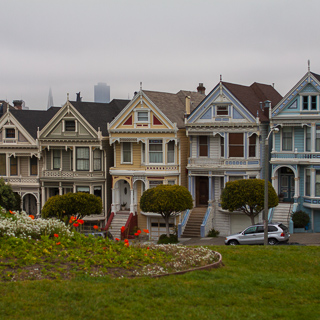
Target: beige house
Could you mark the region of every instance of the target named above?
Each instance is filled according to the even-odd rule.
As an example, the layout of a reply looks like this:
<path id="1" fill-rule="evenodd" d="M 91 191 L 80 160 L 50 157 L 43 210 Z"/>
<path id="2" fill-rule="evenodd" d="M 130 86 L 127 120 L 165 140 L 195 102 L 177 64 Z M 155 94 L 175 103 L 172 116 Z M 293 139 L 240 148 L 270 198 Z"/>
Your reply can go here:
<path id="1" fill-rule="evenodd" d="M 186 135 L 184 119 L 186 114 L 193 110 L 205 96 L 199 92 L 180 91 L 176 94 L 152 91 L 140 90 L 132 100 L 108 126 L 110 143 L 113 147 L 114 153 L 114 166 L 109 169 L 112 177 L 112 205 L 111 210 L 116 216 L 130 214 L 137 216 L 137 224 L 141 229 L 148 228 L 152 238 L 157 239 L 165 230 L 165 225 L 162 217 L 155 213 L 141 211 L 139 207 L 139 201 L 142 194 L 146 189 L 154 187 L 160 184 L 178 184 L 187 187 L 187 176 L 186 169 L 189 150 L 189 142 Z M 171 220 L 171 227 L 177 224 L 179 218 Z"/>

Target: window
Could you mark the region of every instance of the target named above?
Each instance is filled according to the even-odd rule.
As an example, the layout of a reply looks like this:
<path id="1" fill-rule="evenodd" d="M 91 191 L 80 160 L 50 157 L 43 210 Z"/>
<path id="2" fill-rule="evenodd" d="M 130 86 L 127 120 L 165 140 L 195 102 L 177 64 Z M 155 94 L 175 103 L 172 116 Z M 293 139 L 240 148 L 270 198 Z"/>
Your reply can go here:
<path id="1" fill-rule="evenodd" d="M 80 147 L 76 148 L 76 170 L 79 171 L 89 171 L 89 165 L 90 161 L 89 156 L 89 148 L 87 147 Z"/>
<path id="2" fill-rule="evenodd" d="M 309 127 L 306 128 L 305 144 L 305 150 L 307 151 L 311 151 L 311 128 Z"/>
<path id="3" fill-rule="evenodd" d="M 244 152 L 243 137 L 243 133 L 229 133 L 229 157 L 244 157 Z"/>
<path id="4" fill-rule="evenodd" d="M 303 96 L 302 99 L 302 109 L 303 111 L 312 110 L 317 110 L 317 96 Z"/>
<path id="5" fill-rule="evenodd" d="M 256 230 L 256 227 L 251 227 L 247 228 L 244 232 L 244 234 L 254 234 Z"/>
<path id="6" fill-rule="evenodd" d="M 320 125 L 316 125 L 316 151 L 319 152 L 320 150 Z"/>
<path id="7" fill-rule="evenodd" d="M 10 175 L 16 175 L 18 174 L 17 169 L 17 158 L 11 157 L 10 160 Z"/>
<path id="8" fill-rule="evenodd" d="M 290 127 L 284 127 L 282 131 L 282 150 L 285 151 L 292 151 L 293 145 L 293 137 L 292 128 Z"/>
<path id="9" fill-rule="evenodd" d="M 98 197 L 102 198 L 102 187 L 100 186 L 95 186 L 94 189 L 94 195 Z"/>
<path id="10" fill-rule="evenodd" d="M 243 178 L 243 176 L 229 176 L 229 182 L 238 180 L 242 180 Z"/>
<path id="11" fill-rule="evenodd" d="M 122 162 L 125 163 L 131 163 L 132 159 L 131 161 L 131 143 L 129 142 L 123 142 L 122 145 Z"/>
<path id="12" fill-rule="evenodd" d="M 199 139 L 199 156 L 208 156 L 208 137 L 206 136 L 200 136 Z"/>
<path id="13" fill-rule="evenodd" d="M 146 111 L 138 111 L 138 122 L 148 122 L 148 112 Z"/>
<path id="14" fill-rule="evenodd" d="M 145 162 L 145 143 L 142 143 L 142 149 L 141 153 L 142 151 L 141 158 L 143 165 Z"/>
<path id="15" fill-rule="evenodd" d="M 176 183 L 176 181 L 174 180 L 168 180 L 167 184 L 170 185 L 175 185 Z"/>
<path id="16" fill-rule="evenodd" d="M 249 157 L 256 157 L 256 135 L 254 134 L 250 137 L 249 138 Z"/>
<path id="17" fill-rule="evenodd" d="M 6 154 L 0 154 L 0 175 L 5 176 L 6 174 Z"/>
<path id="18" fill-rule="evenodd" d="M 162 140 L 149 140 L 149 163 L 163 163 L 163 151 Z"/>
<path id="19" fill-rule="evenodd" d="M 53 150 L 53 169 L 56 170 L 60 170 L 61 164 L 61 151 L 57 149 L 58 150 Z"/>
<path id="20" fill-rule="evenodd" d="M 164 183 L 163 182 L 162 180 L 150 180 L 149 183 L 149 188 L 153 188 Z"/>
<path id="21" fill-rule="evenodd" d="M 174 156 L 175 146 L 175 142 L 173 141 L 169 141 L 169 143 L 167 145 L 168 150 L 167 151 L 167 163 L 174 163 Z"/>
<path id="22" fill-rule="evenodd" d="M 15 138 L 15 129 L 13 128 L 7 128 L 6 131 L 6 138 Z"/>
<path id="23" fill-rule="evenodd" d="M 94 166 L 93 170 L 96 171 L 101 171 L 102 166 L 101 163 L 102 165 L 101 156 L 101 150 L 97 149 L 96 148 L 93 152 L 93 168 Z"/>
<path id="24" fill-rule="evenodd" d="M 76 128 L 75 125 L 75 120 L 65 120 L 65 131 L 72 131 L 74 132 Z"/>
<path id="25" fill-rule="evenodd" d="M 79 192 L 90 193 L 90 189 L 89 186 L 77 186 L 76 188 L 76 192 Z"/>
<path id="26" fill-rule="evenodd" d="M 220 147 L 221 151 L 220 149 L 221 155 L 221 157 L 224 157 L 224 146 L 225 148 L 224 141 L 224 137 L 221 137 L 220 135 Z"/>
<path id="27" fill-rule="evenodd" d="M 306 170 L 305 173 L 306 171 L 305 184 L 305 194 L 306 196 L 310 196 L 310 181 L 311 183 L 310 174 L 310 170 Z"/>
<path id="28" fill-rule="evenodd" d="M 320 170 L 316 170 L 316 174 L 315 189 L 315 196 L 320 197 Z"/>
<path id="29" fill-rule="evenodd" d="M 37 165 L 37 158 L 33 156 L 33 157 L 30 158 L 30 175 L 36 175 L 38 174 Z"/>
<path id="30" fill-rule="evenodd" d="M 223 116 L 221 115 L 228 116 L 229 112 L 228 111 L 228 107 L 227 105 L 225 106 L 217 106 L 217 108 L 216 115 L 219 116 Z"/>

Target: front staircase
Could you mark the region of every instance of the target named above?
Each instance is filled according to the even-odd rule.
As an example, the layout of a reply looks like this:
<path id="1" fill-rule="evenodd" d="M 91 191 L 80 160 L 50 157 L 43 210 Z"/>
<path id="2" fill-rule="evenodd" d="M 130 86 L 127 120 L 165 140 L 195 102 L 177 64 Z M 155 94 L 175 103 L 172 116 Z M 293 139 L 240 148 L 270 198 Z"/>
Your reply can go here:
<path id="1" fill-rule="evenodd" d="M 272 219 L 273 222 L 279 222 L 283 224 L 288 227 L 289 227 L 289 223 L 290 217 L 291 208 L 292 204 L 290 203 L 279 203 L 277 207 L 274 208 Z"/>
<path id="2" fill-rule="evenodd" d="M 125 225 L 129 217 L 130 213 L 129 211 L 119 211 L 114 217 L 110 226 L 109 231 L 113 236 L 114 240 L 116 238 L 121 239 L 121 227 Z"/>
<path id="3" fill-rule="evenodd" d="M 197 207 L 193 208 L 190 214 L 190 216 L 187 222 L 186 226 L 182 235 L 182 237 L 186 238 L 201 237 L 201 225 L 203 220 L 206 213 L 207 207 Z"/>

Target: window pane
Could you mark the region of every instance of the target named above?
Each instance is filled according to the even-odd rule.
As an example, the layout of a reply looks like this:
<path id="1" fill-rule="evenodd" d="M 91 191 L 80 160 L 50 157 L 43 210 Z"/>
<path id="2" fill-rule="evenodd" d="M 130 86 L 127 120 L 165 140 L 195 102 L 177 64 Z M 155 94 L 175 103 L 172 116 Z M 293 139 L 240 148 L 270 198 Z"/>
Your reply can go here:
<path id="1" fill-rule="evenodd" d="M 37 169 L 37 159 L 36 157 L 32 157 L 30 160 L 30 175 L 36 175 L 38 174 Z"/>
<path id="2" fill-rule="evenodd" d="M 317 105 L 316 103 L 317 97 L 316 96 L 311 96 L 311 110 L 316 110 L 317 108 L 316 109 Z"/>
<path id="3" fill-rule="evenodd" d="M 6 129 L 6 138 L 15 138 L 15 129 L 8 129 L 10 128 Z"/>
<path id="4" fill-rule="evenodd" d="M 250 137 L 249 138 L 249 157 L 256 157 L 256 135 L 254 134 Z"/>
<path id="5" fill-rule="evenodd" d="M 90 188 L 87 186 L 79 186 L 76 188 L 77 192 L 91 193 L 90 192 Z"/>
<path id="6" fill-rule="evenodd" d="M 10 175 L 15 175 L 19 174 L 17 172 L 17 158 L 11 157 L 10 160 Z"/>
<path id="7" fill-rule="evenodd" d="M 101 199 L 102 195 L 102 187 L 101 186 L 98 186 L 94 187 L 94 195 L 100 197 Z"/>
<path id="8" fill-rule="evenodd" d="M 228 115 L 228 106 L 217 106 L 217 115 Z"/>
<path id="9" fill-rule="evenodd" d="M 6 154 L 0 154 L 0 175 L 5 176 L 6 174 Z"/>
<path id="10" fill-rule="evenodd" d="M 200 136 L 199 139 L 199 156 L 208 156 L 208 137 L 206 136 Z"/>
<path id="11" fill-rule="evenodd" d="M 220 141 L 221 151 L 221 157 L 224 157 L 224 137 L 220 137 Z"/>
<path id="12" fill-rule="evenodd" d="M 53 169 L 60 169 L 61 160 L 60 156 L 61 156 L 60 150 L 53 150 Z"/>
<path id="13" fill-rule="evenodd" d="M 101 151 L 97 149 L 96 148 L 93 152 L 93 161 L 94 171 L 101 171 Z"/>
<path id="14" fill-rule="evenodd" d="M 316 151 L 319 152 L 320 150 L 320 125 L 316 125 Z"/>
<path id="15" fill-rule="evenodd" d="M 243 133 L 229 133 L 229 157 L 243 157 L 244 155 L 243 135 Z"/>
<path id="16" fill-rule="evenodd" d="M 308 110 L 308 96 L 303 96 L 303 110 Z"/>
<path id="17" fill-rule="evenodd" d="M 290 128 L 283 128 L 282 135 L 282 150 L 285 151 L 292 151 L 292 128 L 288 127 Z"/>
<path id="18" fill-rule="evenodd" d="M 148 112 L 138 112 L 138 121 L 142 121 L 147 122 L 148 120 Z"/>
<path id="19" fill-rule="evenodd" d="M 69 121 L 65 121 L 65 131 L 75 131 L 75 120 L 67 120 Z"/>
<path id="20" fill-rule="evenodd" d="M 162 144 L 162 140 L 149 140 L 149 162 L 152 163 L 163 163 L 163 159 Z"/>
<path id="21" fill-rule="evenodd" d="M 319 198 L 320 194 L 320 170 L 316 170 L 316 179 L 315 192 L 315 196 L 318 196 Z"/>
<path id="22" fill-rule="evenodd" d="M 167 146 L 168 147 L 167 158 L 167 162 L 170 163 L 174 163 L 174 155 L 175 143 L 174 141 L 170 141 Z"/>
<path id="23" fill-rule="evenodd" d="M 310 196 L 310 170 L 306 170 L 305 188 L 305 192 L 306 196 Z"/>
<path id="24" fill-rule="evenodd" d="M 89 167 L 90 163 L 89 158 L 89 148 L 85 147 L 87 148 L 77 148 L 76 153 L 77 156 L 76 163 L 77 170 L 82 171 L 89 171 Z"/>

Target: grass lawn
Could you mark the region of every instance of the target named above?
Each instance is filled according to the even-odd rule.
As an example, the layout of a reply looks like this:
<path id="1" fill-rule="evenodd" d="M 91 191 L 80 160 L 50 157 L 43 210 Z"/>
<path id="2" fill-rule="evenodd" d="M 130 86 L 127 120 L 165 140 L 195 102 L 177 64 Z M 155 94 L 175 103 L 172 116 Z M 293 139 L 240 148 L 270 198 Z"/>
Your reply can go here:
<path id="1" fill-rule="evenodd" d="M 25 320 L 50 319 L 160 319 L 314 319 L 320 319 L 320 247 L 306 246 L 239 246 L 217 246 L 210 248 L 221 253 L 225 266 L 221 268 L 208 271 L 191 272 L 183 275 L 154 278 L 145 277 L 139 278 L 129 278 L 93 277 L 80 275 L 70 280 L 53 280 L 2 282 L 0 293 L 0 319 L 21 319 Z"/>

